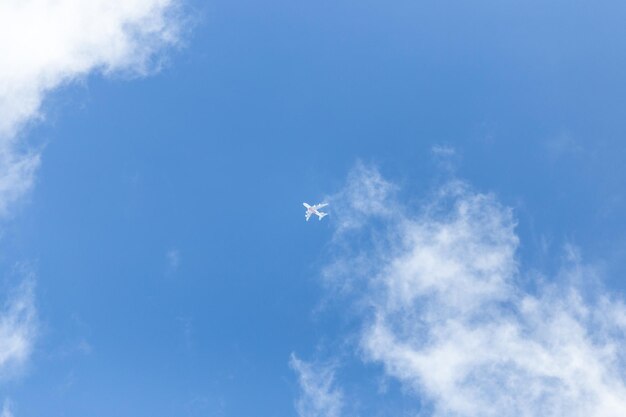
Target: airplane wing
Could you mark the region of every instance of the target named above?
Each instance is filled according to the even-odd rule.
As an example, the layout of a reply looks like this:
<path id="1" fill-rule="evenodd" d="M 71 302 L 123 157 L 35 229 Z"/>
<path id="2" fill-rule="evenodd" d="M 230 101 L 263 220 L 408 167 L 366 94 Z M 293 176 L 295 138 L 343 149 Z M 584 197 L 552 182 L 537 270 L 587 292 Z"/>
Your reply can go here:
<path id="1" fill-rule="evenodd" d="M 324 207 L 328 206 L 328 203 L 320 203 L 322 204 L 318 204 L 313 207 L 316 209 L 316 210 Z"/>
<path id="2" fill-rule="evenodd" d="M 311 217 L 312 213 L 307 211 L 307 214 L 306 212 L 305 217 L 306 221 L 309 221 L 310 217 Z"/>

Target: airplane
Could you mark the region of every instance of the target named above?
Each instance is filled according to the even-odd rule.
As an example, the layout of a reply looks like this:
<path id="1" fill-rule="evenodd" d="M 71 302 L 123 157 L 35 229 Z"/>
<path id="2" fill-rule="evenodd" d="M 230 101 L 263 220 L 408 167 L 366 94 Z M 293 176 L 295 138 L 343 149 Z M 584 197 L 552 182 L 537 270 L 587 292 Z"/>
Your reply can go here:
<path id="1" fill-rule="evenodd" d="M 318 210 L 326 206 L 328 206 L 328 203 L 324 203 L 318 204 L 312 206 L 306 203 L 303 203 L 304 207 L 306 207 L 306 212 L 305 217 L 306 221 L 309 221 L 310 217 L 314 214 L 318 216 L 318 220 L 323 220 L 321 219 L 329 214 Z"/>

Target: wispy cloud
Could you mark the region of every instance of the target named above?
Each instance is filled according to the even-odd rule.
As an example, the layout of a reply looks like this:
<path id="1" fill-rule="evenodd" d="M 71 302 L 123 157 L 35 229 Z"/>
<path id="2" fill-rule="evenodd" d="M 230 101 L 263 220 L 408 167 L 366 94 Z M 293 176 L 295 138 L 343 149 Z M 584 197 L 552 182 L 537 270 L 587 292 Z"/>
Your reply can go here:
<path id="1" fill-rule="evenodd" d="M 29 276 L 16 288 L 9 292 L 0 315 L 0 380 L 13 376 L 27 361 L 31 354 L 37 333 L 37 314 L 34 297 L 34 280 Z"/>
<path id="2" fill-rule="evenodd" d="M 48 93 L 59 87 L 83 78 L 95 71 L 107 74 L 119 72 L 142 75 L 156 67 L 155 53 L 165 45 L 172 45 L 178 41 L 178 29 L 176 12 L 177 0 L 93 0 L 89 1 L 71 0 L 9 0 L 0 3 L 0 214 L 6 214 L 8 208 L 32 186 L 34 174 L 39 164 L 39 152 L 26 146 L 20 133 L 29 122 L 42 119 L 42 103 Z"/>
<path id="3" fill-rule="evenodd" d="M 350 177 L 346 188 L 340 195 L 347 208 L 378 195 L 371 218 L 364 209 L 360 214 L 361 232 L 347 235 L 342 230 L 343 219 L 338 219 L 340 244 L 335 248 L 342 253 L 326 272 L 327 278 L 337 282 L 360 280 L 358 293 L 351 294 L 363 308 L 361 313 L 360 353 L 365 360 L 381 364 L 387 376 L 399 381 L 412 392 L 431 405 L 433 415 L 441 417 L 504 417 L 545 416 L 616 417 L 626 415 L 626 308 L 621 300 L 596 287 L 592 290 L 579 284 L 599 279 L 594 269 L 583 264 L 575 251 L 569 251 L 562 272 L 554 279 L 531 280 L 521 269 L 516 256 L 519 240 L 515 231 L 516 223 L 512 210 L 499 203 L 495 196 L 476 192 L 460 181 L 443 186 L 423 207 L 411 209 L 404 206 L 387 191 L 394 187 L 371 168 L 359 167 Z M 394 209 L 394 214 L 386 215 L 384 227 L 380 227 L 380 213 L 386 207 Z M 378 240 L 374 245 L 362 245 L 369 239 Z"/>
<path id="4" fill-rule="evenodd" d="M 299 417 L 340 417 L 343 404 L 343 395 L 340 389 L 335 386 L 334 378 L 334 369 L 332 365 L 326 364 L 318 364 L 310 363 L 300 360 L 292 353 L 290 364 L 293 370 L 297 373 L 301 392 L 296 404 Z"/>

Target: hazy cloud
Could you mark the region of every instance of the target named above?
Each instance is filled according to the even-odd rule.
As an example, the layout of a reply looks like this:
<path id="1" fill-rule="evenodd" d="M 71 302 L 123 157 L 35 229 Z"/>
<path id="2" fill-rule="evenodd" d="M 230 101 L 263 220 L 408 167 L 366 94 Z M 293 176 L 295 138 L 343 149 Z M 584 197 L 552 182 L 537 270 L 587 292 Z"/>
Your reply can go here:
<path id="1" fill-rule="evenodd" d="M 2 410 L 0 414 L 0 417 L 13 417 L 13 414 L 11 408 L 10 402 L 9 400 L 5 400 L 3 404 Z"/>
<path id="2" fill-rule="evenodd" d="M 169 271 L 173 272 L 177 270 L 180 264 L 180 254 L 179 250 L 175 249 L 172 249 L 168 251 L 167 250 L 166 257 Z"/>
<path id="3" fill-rule="evenodd" d="M 433 157 L 435 163 L 442 169 L 447 172 L 452 173 L 455 169 L 459 163 L 460 155 L 454 147 L 447 145 L 435 145 L 431 147 L 431 153 Z"/>

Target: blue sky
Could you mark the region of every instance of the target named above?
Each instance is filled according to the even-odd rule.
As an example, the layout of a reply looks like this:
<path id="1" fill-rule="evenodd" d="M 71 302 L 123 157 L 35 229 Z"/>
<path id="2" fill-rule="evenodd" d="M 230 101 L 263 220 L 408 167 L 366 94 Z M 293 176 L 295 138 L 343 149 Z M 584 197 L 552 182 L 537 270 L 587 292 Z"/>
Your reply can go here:
<path id="1" fill-rule="evenodd" d="M 0 108 L 1 283 L 6 304 L 0 324 L 0 373 L 5 417 L 52 416 L 464 416 L 486 415 L 485 400 L 497 416 L 561 415 L 612 416 L 626 408 L 624 293 L 626 151 L 624 109 L 626 61 L 626 6 L 617 1 L 383 2 L 303 1 L 135 1 L 99 17 L 66 0 L 67 16 L 58 21 L 54 12 L 39 32 L 30 29 L 49 5 L 33 0 L 26 12 L 15 5 L 0 6 L 0 52 Z M 452 349 L 466 342 L 481 347 L 482 337 L 499 341 L 476 363 Z M 330 201 L 328 219 L 305 223 L 302 202 Z M 560 361 L 574 350 L 589 367 L 569 368 Z M 533 386 L 544 395 L 506 393 L 497 387 Z M 505 334 L 525 334 L 536 346 Z M 431 319 L 448 316 L 453 328 Z M 9 350 L 16 334 L 24 344 Z"/>

